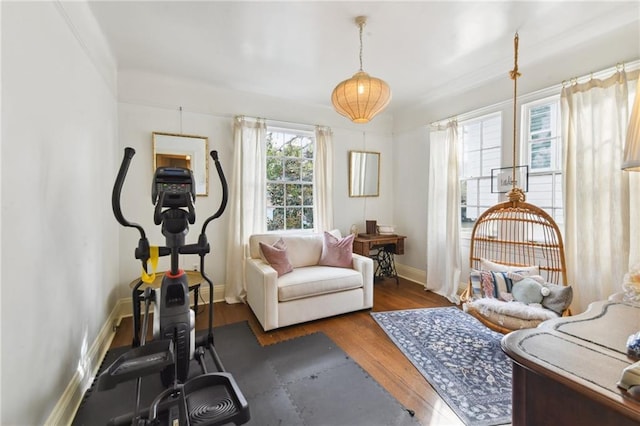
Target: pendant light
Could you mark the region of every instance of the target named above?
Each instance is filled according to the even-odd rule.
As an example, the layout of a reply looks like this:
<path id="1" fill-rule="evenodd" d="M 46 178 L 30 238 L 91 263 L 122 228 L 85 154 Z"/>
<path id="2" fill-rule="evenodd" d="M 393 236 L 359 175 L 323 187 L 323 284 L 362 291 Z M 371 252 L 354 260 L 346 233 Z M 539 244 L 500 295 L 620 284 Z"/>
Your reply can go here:
<path id="1" fill-rule="evenodd" d="M 380 79 L 372 76 L 363 71 L 362 64 L 362 38 L 363 28 L 366 23 L 366 17 L 362 16 L 355 17 L 355 22 L 359 28 L 360 44 L 360 69 L 349 79 L 343 81 L 337 85 L 333 91 L 331 99 L 334 107 L 338 113 L 347 117 L 355 123 L 367 123 L 376 115 L 383 110 L 389 104 L 391 97 L 391 91 L 387 83 Z"/>

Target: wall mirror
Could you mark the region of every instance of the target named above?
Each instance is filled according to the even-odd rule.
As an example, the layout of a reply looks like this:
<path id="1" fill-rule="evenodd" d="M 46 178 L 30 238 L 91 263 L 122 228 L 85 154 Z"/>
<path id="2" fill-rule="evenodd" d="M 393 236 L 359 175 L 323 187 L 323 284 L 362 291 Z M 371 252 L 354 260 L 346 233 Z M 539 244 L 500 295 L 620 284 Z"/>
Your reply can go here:
<path id="1" fill-rule="evenodd" d="M 375 197 L 379 196 L 379 181 L 380 159 L 380 153 L 376 152 L 356 151 L 349 151 L 349 197 Z"/>
<path id="2" fill-rule="evenodd" d="M 153 163 L 154 171 L 159 167 L 184 167 L 193 170 L 196 189 L 196 195 L 205 197 L 208 193 L 208 137 L 188 135 L 153 132 Z"/>

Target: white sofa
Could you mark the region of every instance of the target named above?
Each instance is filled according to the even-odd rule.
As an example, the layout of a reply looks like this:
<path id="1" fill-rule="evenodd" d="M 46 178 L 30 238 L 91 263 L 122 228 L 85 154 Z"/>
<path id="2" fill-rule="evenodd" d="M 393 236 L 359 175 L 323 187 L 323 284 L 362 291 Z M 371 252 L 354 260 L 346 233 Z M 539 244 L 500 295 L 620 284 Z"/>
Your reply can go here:
<path id="1" fill-rule="evenodd" d="M 278 234 L 271 233 L 251 235 L 249 242 L 249 256 L 245 261 L 247 302 L 265 331 L 317 319 L 373 307 L 373 261 L 369 258 L 354 253 L 352 268 L 344 268 L 318 265 L 323 250 L 323 234 Z M 262 257 L 259 242 L 272 245 L 281 238 L 284 242 L 293 271 L 278 277 L 277 272 Z M 333 235 L 340 238 L 340 231 L 331 231 Z"/>

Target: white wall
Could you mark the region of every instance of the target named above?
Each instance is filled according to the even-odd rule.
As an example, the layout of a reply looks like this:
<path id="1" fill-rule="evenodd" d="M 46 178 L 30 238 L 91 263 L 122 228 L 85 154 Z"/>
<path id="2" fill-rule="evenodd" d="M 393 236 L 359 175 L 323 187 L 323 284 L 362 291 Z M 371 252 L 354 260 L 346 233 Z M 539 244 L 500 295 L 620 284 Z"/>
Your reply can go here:
<path id="1" fill-rule="evenodd" d="M 226 174 L 230 177 L 233 154 L 232 119 L 234 115 L 254 116 L 287 123 L 330 126 L 334 136 L 334 225 L 345 235 L 354 223 L 364 232 L 365 220 L 374 219 L 381 223 L 394 223 L 393 208 L 395 197 L 393 189 L 393 148 L 390 118 L 382 115 L 366 125 L 355 125 L 337 114 L 331 108 L 306 105 L 275 98 L 241 92 L 220 89 L 185 80 L 125 70 L 119 74 L 119 128 L 120 150 L 127 146 L 133 147 L 136 151 L 123 192 L 123 212 L 129 220 L 140 223 L 145 229 L 152 245 L 162 245 L 166 241 L 152 221 L 153 208 L 150 196 L 152 173 L 152 132 L 181 133 L 209 137 L 209 149 L 217 149 Z M 381 175 L 380 198 L 349 198 L 348 193 L 348 150 L 365 150 L 381 152 Z M 225 276 L 228 212 L 209 225 L 207 234 L 212 250 L 206 261 L 206 270 L 215 284 L 224 284 Z M 140 263 L 132 256 L 139 237 L 136 229 L 120 229 L 120 258 L 119 297 L 129 297 L 128 283 L 140 274 Z M 218 208 L 220 201 L 219 183 L 211 160 L 209 166 L 209 195 L 196 200 L 197 223 L 191 227 L 186 241 L 195 243 L 203 221 Z M 159 270 L 169 268 L 168 259 L 161 259 Z M 183 267 L 190 268 L 194 262 L 184 259 Z"/>
<path id="2" fill-rule="evenodd" d="M 476 87 L 462 91 L 454 85 L 422 105 L 401 111 L 394 115 L 394 183 L 395 205 L 394 214 L 398 227 L 409 236 L 406 242 L 406 253 L 399 261 L 407 266 L 425 271 L 426 267 L 426 237 L 428 165 L 428 143 L 429 123 L 459 116 L 472 111 L 489 107 L 483 113 L 502 111 L 502 128 L 504 144 L 502 154 L 504 167 L 512 164 L 513 111 L 512 113 L 513 82 L 508 76 L 509 69 L 505 69 L 504 78 L 484 82 Z M 618 63 L 627 63 L 640 59 L 640 30 L 636 21 L 589 40 L 576 40 L 575 49 L 571 55 L 552 53 L 541 62 L 531 63 L 527 61 L 526 51 L 520 51 L 520 71 L 523 75 L 518 81 L 518 111 L 522 103 L 560 93 L 561 81 L 587 75 L 613 66 Z M 463 280 L 467 276 L 468 254 L 469 246 L 468 241 L 462 241 Z M 521 128 L 518 113 L 516 128 Z M 543 90 L 554 86 L 555 92 Z"/>
<path id="3" fill-rule="evenodd" d="M 24 3 L 2 2 L 2 207 L 2 270 L 1 275 L 2 379 L 2 425 L 42 425 L 75 373 L 86 376 L 86 354 L 116 301 L 115 286 L 119 261 L 117 228 L 112 218 L 110 199 L 117 145 L 117 105 L 115 95 L 115 67 L 95 24 L 81 7 L 68 12 L 58 2 Z M 71 26 L 71 14 L 77 24 Z"/>

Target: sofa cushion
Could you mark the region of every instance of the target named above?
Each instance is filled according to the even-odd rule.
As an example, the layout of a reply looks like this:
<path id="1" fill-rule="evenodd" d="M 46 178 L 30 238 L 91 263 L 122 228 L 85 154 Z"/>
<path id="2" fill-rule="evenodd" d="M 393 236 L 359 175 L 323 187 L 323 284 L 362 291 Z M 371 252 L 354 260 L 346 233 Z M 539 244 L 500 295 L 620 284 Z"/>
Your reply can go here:
<path id="1" fill-rule="evenodd" d="M 292 271 L 293 267 L 289 260 L 287 253 L 287 247 L 283 240 L 279 239 L 275 244 L 269 245 L 259 241 L 261 251 L 265 259 L 277 272 L 279 277 Z"/>
<path id="2" fill-rule="evenodd" d="M 363 282 L 361 273 L 355 270 L 346 268 L 338 268 L 326 266 L 312 266 L 303 268 L 295 268 L 291 273 L 284 275 L 278 279 L 278 298 L 279 302 L 287 301 L 358 288 L 363 287 Z"/>
<path id="3" fill-rule="evenodd" d="M 341 239 L 335 237 L 331 234 L 327 232 L 324 232 L 323 237 L 323 242 L 322 253 L 318 265 L 348 268 L 352 268 L 353 258 L 352 254 L 354 234 L 350 234 L 350 235 Z"/>

